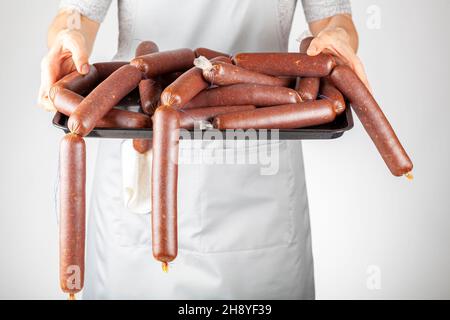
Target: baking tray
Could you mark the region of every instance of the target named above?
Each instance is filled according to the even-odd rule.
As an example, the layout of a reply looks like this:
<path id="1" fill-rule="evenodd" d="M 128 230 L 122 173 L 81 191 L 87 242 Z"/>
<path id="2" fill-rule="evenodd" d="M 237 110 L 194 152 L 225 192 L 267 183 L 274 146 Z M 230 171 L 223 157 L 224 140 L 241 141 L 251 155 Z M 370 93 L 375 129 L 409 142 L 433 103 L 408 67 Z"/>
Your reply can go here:
<path id="1" fill-rule="evenodd" d="M 345 112 L 340 115 L 331 123 L 318 126 L 296 129 L 280 129 L 277 136 L 281 140 L 305 140 L 320 139 L 322 140 L 339 138 L 347 131 L 353 128 L 353 118 L 351 108 L 347 101 L 347 107 Z M 153 133 L 151 128 L 139 129 L 102 128 L 96 128 L 86 137 L 101 138 L 134 139 L 147 139 L 152 138 Z M 53 125 L 67 133 L 69 132 L 67 125 L 67 121 L 68 117 L 58 112 L 53 117 Z M 119 104 L 118 108 L 133 111 L 139 111 L 139 105 L 132 103 L 128 103 L 131 101 L 124 101 Z M 261 132 L 264 139 L 272 137 L 271 130 L 256 130 L 258 138 Z M 214 129 L 206 129 L 215 131 L 213 137 L 220 137 L 224 138 L 226 135 L 225 131 L 221 131 Z M 199 139 L 202 135 L 198 133 L 198 128 L 195 135 L 193 130 L 190 131 L 192 139 Z M 246 138 L 243 134 L 244 140 Z"/>

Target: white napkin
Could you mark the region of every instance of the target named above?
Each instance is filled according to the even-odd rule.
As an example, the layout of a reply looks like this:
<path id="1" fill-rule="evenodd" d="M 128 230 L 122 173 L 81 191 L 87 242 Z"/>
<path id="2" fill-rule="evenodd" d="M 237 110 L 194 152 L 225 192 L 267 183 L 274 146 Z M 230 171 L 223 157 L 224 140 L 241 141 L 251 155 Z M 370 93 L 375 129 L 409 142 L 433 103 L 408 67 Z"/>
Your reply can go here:
<path id="1" fill-rule="evenodd" d="M 123 184 L 122 184 L 124 204 L 129 211 L 139 214 L 148 214 L 151 210 L 151 179 L 152 157 L 152 150 L 147 151 L 145 154 L 141 154 L 134 149 L 132 139 L 123 141 L 121 150 L 122 154 L 122 174 Z"/>

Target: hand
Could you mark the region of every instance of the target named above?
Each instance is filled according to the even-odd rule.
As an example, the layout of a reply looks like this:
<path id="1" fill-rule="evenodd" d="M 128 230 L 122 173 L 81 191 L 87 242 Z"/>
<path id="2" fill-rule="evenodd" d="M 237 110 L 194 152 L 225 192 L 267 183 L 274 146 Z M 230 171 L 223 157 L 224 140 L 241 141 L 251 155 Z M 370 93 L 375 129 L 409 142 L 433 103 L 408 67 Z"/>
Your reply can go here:
<path id="1" fill-rule="evenodd" d="M 345 29 L 338 27 L 330 27 L 322 30 L 312 41 L 306 53 L 311 56 L 315 56 L 323 52 L 331 54 L 338 58 L 338 63 L 343 63 L 351 67 L 371 93 L 372 91 L 370 86 L 362 63 L 350 44 L 350 38 Z"/>
<path id="2" fill-rule="evenodd" d="M 48 97 L 49 90 L 53 84 L 66 75 L 76 70 L 82 74 L 87 74 L 89 71 L 88 56 L 88 51 L 86 47 L 86 42 L 84 36 L 79 31 L 66 29 L 59 32 L 54 42 L 46 56 L 41 60 L 41 83 L 39 91 L 38 105 L 48 111 L 55 111 L 55 109 Z"/>

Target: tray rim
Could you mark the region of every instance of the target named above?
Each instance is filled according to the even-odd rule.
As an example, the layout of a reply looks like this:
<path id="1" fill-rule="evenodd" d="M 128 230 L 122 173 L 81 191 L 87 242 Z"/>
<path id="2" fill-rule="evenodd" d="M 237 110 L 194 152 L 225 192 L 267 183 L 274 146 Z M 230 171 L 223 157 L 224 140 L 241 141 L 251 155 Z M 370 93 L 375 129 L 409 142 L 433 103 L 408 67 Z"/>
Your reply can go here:
<path id="1" fill-rule="evenodd" d="M 347 126 L 337 129 L 327 129 L 314 127 L 310 127 L 297 129 L 279 129 L 279 140 L 332 140 L 340 137 L 347 131 L 351 130 L 354 126 L 353 116 L 350 104 L 347 102 L 347 106 L 344 113 L 347 121 Z M 88 135 L 86 137 L 91 138 L 114 139 L 140 139 L 147 138 L 136 134 L 145 132 L 149 139 L 153 136 L 152 132 L 153 132 L 152 128 L 137 129 L 131 128 L 96 128 Z M 53 126 L 64 131 L 66 133 L 70 132 L 66 126 L 62 125 L 63 118 L 68 117 L 58 112 L 56 112 L 52 120 Z M 214 129 L 208 129 L 218 132 L 222 132 L 222 136 L 224 136 L 226 131 Z M 188 130 L 191 134 L 191 138 L 195 138 L 194 135 L 195 130 Z M 267 137 L 271 137 L 270 130 L 267 130 Z M 255 130 L 258 136 L 259 138 L 260 130 Z M 126 131 L 126 135 L 122 133 Z"/>

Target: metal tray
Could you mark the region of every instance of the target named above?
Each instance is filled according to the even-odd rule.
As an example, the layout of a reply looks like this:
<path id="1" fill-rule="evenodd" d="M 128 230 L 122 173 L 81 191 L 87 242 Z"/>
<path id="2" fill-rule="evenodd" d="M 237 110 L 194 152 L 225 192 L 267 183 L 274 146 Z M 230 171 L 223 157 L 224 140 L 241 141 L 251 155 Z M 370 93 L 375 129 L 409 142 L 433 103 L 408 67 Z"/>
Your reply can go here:
<path id="1" fill-rule="evenodd" d="M 278 137 L 281 140 L 305 140 L 320 139 L 322 140 L 339 138 L 347 131 L 353 128 L 353 122 L 352 111 L 348 102 L 346 111 L 340 115 L 331 123 L 323 125 L 298 129 L 285 129 L 279 130 Z M 102 128 L 95 128 L 87 137 L 100 138 L 137 139 L 147 139 L 152 138 L 153 133 L 151 128 L 139 129 Z M 58 112 L 53 117 L 53 125 L 67 133 L 69 132 L 67 125 L 67 121 L 68 117 Z M 119 107 L 121 108 L 133 111 L 138 111 L 139 107 L 138 105 L 124 103 Z M 264 138 L 270 138 L 272 134 L 271 130 L 264 130 Z M 213 129 L 206 129 L 215 131 L 215 135 L 220 132 L 222 137 L 225 138 L 225 131 L 221 131 Z M 196 134 L 191 130 L 191 138 L 197 139 L 203 135 Z M 261 130 L 256 130 L 258 138 Z"/>

